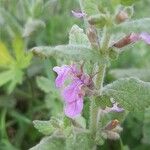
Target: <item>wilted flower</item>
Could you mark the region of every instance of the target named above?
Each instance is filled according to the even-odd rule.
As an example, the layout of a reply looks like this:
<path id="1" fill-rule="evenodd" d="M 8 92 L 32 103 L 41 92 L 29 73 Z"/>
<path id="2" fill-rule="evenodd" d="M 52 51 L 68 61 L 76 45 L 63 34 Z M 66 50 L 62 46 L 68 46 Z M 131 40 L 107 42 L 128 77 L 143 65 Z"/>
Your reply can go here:
<path id="1" fill-rule="evenodd" d="M 117 42 L 113 44 L 114 47 L 121 48 L 128 45 L 132 43 L 134 43 L 140 40 L 143 40 L 145 43 L 150 44 L 150 34 L 149 34 L 145 32 L 141 32 L 143 33 L 138 34 L 140 33 L 132 33 L 126 36 Z"/>
<path id="2" fill-rule="evenodd" d="M 82 69 L 80 70 L 79 71 L 75 65 L 70 66 L 64 65 L 62 67 L 58 67 L 58 66 L 53 68 L 53 69 L 58 75 L 55 82 L 57 87 L 61 87 L 63 86 L 66 79 L 69 78 L 71 79 L 71 83 L 64 89 L 62 94 L 64 98 L 66 104 L 65 108 L 65 112 L 66 116 L 73 118 L 74 117 L 81 113 L 81 112 L 83 108 L 83 99 L 86 93 L 86 90 L 91 88 L 93 85 L 93 84 L 92 80 L 90 76 L 86 74 L 84 74 Z"/>
<path id="3" fill-rule="evenodd" d="M 72 11 L 74 10 L 71 11 L 74 17 L 78 18 L 82 18 L 86 16 L 86 13 L 79 11 Z"/>

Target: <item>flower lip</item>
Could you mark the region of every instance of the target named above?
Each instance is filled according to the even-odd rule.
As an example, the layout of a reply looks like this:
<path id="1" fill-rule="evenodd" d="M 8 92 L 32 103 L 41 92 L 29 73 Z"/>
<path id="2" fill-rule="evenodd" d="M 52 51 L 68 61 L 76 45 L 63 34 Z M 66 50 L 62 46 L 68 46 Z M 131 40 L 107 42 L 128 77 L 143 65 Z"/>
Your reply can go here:
<path id="1" fill-rule="evenodd" d="M 78 18 L 82 18 L 86 16 L 86 13 L 79 11 L 75 11 L 73 10 L 71 11 L 74 17 Z"/>
<path id="2" fill-rule="evenodd" d="M 65 105 L 65 109 L 64 109 L 66 116 L 73 118 L 79 114 L 80 114 L 83 108 L 83 99 L 86 94 L 88 88 L 89 90 L 91 86 L 92 88 L 91 84 L 93 85 L 92 79 L 88 74 L 84 74 L 83 71 L 82 66 L 79 71 L 76 66 L 77 65 L 66 66 L 68 65 L 64 65 L 61 67 L 54 67 L 53 69 L 58 75 L 56 78 L 56 82 L 55 82 L 57 87 L 62 87 L 64 84 L 65 80 L 69 77 L 71 77 L 71 83 L 66 87 L 64 89 L 62 93 L 63 99 L 64 97 Z"/>

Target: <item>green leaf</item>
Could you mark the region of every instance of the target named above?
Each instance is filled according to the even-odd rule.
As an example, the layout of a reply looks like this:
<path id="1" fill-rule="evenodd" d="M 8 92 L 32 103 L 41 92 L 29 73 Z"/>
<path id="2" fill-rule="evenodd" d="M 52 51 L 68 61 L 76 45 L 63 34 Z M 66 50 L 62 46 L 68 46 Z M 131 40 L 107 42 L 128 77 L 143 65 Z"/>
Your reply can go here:
<path id="1" fill-rule="evenodd" d="M 80 116 L 79 116 L 74 119 L 77 124 L 84 129 L 86 129 L 86 121 L 84 117 Z"/>
<path id="2" fill-rule="evenodd" d="M 0 8 L 0 13 L 5 22 L 5 23 L 7 26 L 5 27 L 8 27 L 13 30 L 10 30 L 14 32 L 13 33 L 14 35 L 18 35 L 19 34 L 20 35 L 22 31 L 22 27 L 21 26 L 12 14 L 11 14 L 6 10 L 2 8 Z"/>
<path id="3" fill-rule="evenodd" d="M 33 7 L 32 8 L 32 15 L 34 18 L 38 18 L 42 15 L 43 11 L 43 9 L 44 1 L 42 0 L 36 0 L 34 3 Z"/>
<path id="4" fill-rule="evenodd" d="M 52 132 L 56 129 L 52 126 L 51 121 L 45 121 L 35 120 L 34 122 L 33 120 L 34 127 L 40 132 L 45 135 L 50 135 L 52 133 L 54 133 Z"/>
<path id="5" fill-rule="evenodd" d="M 0 108 L 10 108 L 8 109 L 13 108 L 14 108 L 16 103 L 14 98 L 10 96 L 0 96 Z"/>
<path id="6" fill-rule="evenodd" d="M 24 51 L 24 57 L 23 55 L 22 60 L 21 58 L 19 62 L 18 60 L 18 64 L 19 68 L 24 69 L 28 67 L 30 65 L 33 54 L 30 52 L 25 53 Z"/>
<path id="7" fill-rule="evenodd" d="M 5 71 L 1 73 L 0 74 L 0 86 L 2 86 L 11 80 L 12 80 L 13 76 L 12 78 L 12 71 L 10 70 L 6 71 Z"/>
<path id="8" fill-rule="evenodd" d="M 45 78 L 45 77 L 39 76 L 36 79 L 37 84 L 40 89 L 43 90 L 44 92 L 49 93 L 50 91 L 52 91 L 53 88 L 54 88 L 54 84 L 48 78 Z M 53 87 L 53 88 L 52 88 Z"/>
<path id="9" fill-rule="evenodd" d="M 150 107 L 145 110 L 144 119 L 143 132 L 143 140 L 142 138 L 143 143 L 148 144 L 150 144 Z"/>
<path id="10" fill-rule="evenodd" d="M 83 29 L 79 28 L 79 26 L 75 25 L 74 24 L 70 31 L 69 36 L 69 44 L 73 45 L 76 44 L 82 45 L 86 46 L 90 48 L 90 43 L 87 36 L 84 32 Z"/>
<path id="11" fill-rule="evenodd" d="M 79 45 L 62 45 L 54 47 L 42 46 L 32 48 L 32 52 L 36 55 L 40 56 L 41 57 L 52 57 L 50 56 L 57 57 L 64 58 L 64 57 L 68 59 L 68 58 L 72 60 L 78 61 L 81 60 L 85 60 L 85 59 L 97 61 L 103 61 L 100 58 L 99 54 L 94 50 L 90 49 L 85 46 Z"/>
<path id="12" fill-rule="evenodd" d="M 23 37 L 28 37 L 32 35 L 37 31 L 39 32 L 41 29 L 45 28 L 45 23 L 41 20 L 35 19 L 31 19 L 31 18 L 26 22 L 23 32 Z"/>
<path id="13" fill-rule="evenodd" d="M 23 59 L 24 55 L 24 46 L 23 39 L 20 38 L 22 37 L 16 37 L 15 39 L 14 37 L 13 43 L 12 43 L 15 54 L 16 59 L 19 61 L 22 59 Z"/>
<path id="14" fill-rule="evenodd" d="M 61 94 L 59 94 L 57 89 L 55 88 L 53 91 L 51 88 L 52 93 L 51 91 L 50 93 L 46 95 L 44 100 L 45 102 L 46 108 L 50 109 L 51 115 L 53 116 L 57 116 L 60 112 L 61 114 L 63 110 L 63 106 L 62 101 L 61 102 L 59 95 Z"/>
<path id="15" fill-rule="evenodd" d="M 137 0 L 120 0 L 122 5 L 129 6 L 135 3 Z"/>
<path id="16" fill-rule="evenodd" d="M 65 150 L 65 140 L 62 138 L 57 137 L 53 136 L 48 136 L 50 137 L 46 137 L 41 140 L 39 144 L 38 144 L 29 150 L 61 150 L 59 149 L 64 150 Z"/>
<path id="17" fill-rule="evenodd" d="M 83 3 L 84 9 L 83 9 L 86 13 L 87 14 L 89 15 L 87 16 L 98 14 L 99 12 L 98 6 L 96 1 L 94 0 L 86 0 L 82 1 L 85 3 Z"/>
<path id="18" fill-rule="evenodd" d="M 111 30 L 113 34 L 114 33 L 121 32 L 125 33 L 140 32 L 138 33 L 143 32 L 149 32 L 150 26 L 150 18 L 142 18 L 144 19 L 139 19 L 131 21 L 127 21 L 118 25 L 117 25 Z"/>
<path id="19" fill-rule="evenodd" d="M 14 60 L 12 56 L 10 55 L 8 50 L 4 43 L 0 42 L 0 65 L 4 65 L 8 67 L 7 65 L 9 64 L 9 65 L 15 62 L 14 61 Z"/>
<path id="20" fill-rule="evenodd" d="M 24 75 L 23 71 L 17 68 L 12 68 L 11 71 L 11 80 L 9 84 L 8 83 L 7 91 L 9 95 L 12 91 L 13 91 L 17 84 L 21 84 L 23 80 L 23 75 Z"/>
<path id="21" fill-rule="evenodd" d="M 26 124 L 31 124 L 32 123 L 31 120 L 24 115 L 23 114 L 19 114 L 21 113 L 16 111 L 11 111 L 10 116 L 12 116 L 16 121 L 17 119 L 19 123 L 19 121 Z"/>
<path id="22" fill-rule="evenodd" d="M 19 0 L 16 7 L 16 17 L 17 17 L 19 21 L 25 22 L 30 15 L 31 17 L 31 9 L 30 11 L 31 7 L 30 2 L 27 0 L 21 1 L 23 0 Z"/>
<path id="23" fill-rule="evenodd" d="M 150 106 L 150 83 L 148 82 L 144 82 L 138 79 L 132 78 L 123 78 L 105 86 L 103 90 L 103 95 L 107 95 L 110 98 L 114 98 L 114 100 L 118 102 L 122 107 L 130 111 L 142 111 L 146 108 Z"/>
<path id="24" fill-rule="evenodd" d="M 68 137 L 66 140 L 66 150 L 91 150 L 93 145 L 92 144 L 92 139 L 89 133 L 83 132 L 79 133 L 77 133 Z"/>
<path id="25" fill-rule="evenodd" d="M 109 72 L 109 76 L 110 75 L 114 78 L 116 79 L 124 77 L 132 77 L 130 76 L 135 77 L 136 77 L 144 81 L 150 81 L 150 69 L 146 68 L 148 69 L 144 68 L 146 69 L 140 69 L 133 68 L 129 69 L 114 69 Z"/>

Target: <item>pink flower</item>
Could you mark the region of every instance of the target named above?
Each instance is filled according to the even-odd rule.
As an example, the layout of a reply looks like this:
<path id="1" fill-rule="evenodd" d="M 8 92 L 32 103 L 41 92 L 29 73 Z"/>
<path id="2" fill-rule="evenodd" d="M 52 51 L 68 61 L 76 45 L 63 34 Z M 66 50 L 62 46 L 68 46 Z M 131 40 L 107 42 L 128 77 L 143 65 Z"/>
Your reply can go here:
<path id="1" fill-rule="evenodd" d="M 55 83 L 57 87 L 61 87 L 64 83 L 66 79 L 68 76 L 68 75 L 71 71 L 71 70 L 70 66 L 65 65 L 61 67 L 59 67 L 57 66 L 52 69 L 58 74 L 58 75 L 55 81 Z"/>
<path id="2" fill-rule="evenodd" d="M 140 33 L 132 33 L 128 35 L 127 35 L 112 45 L 115 47 L 120 48 L 121 48 L 128 45 L 132 43 L 139 42 L 137 41 L 143 40 L 145 43 L 150 44 L 150 34 L 149 34 L 145 32 L 141 32 L 143 33 L 138 34 Z"/>
<path id="3" fill-rule="evenodd" d="M 140 37 L 145 43 L 150 44 L 150 34 L 149 34 L 145 32 L 144 32 L 140 34 Z"/>
<path id="4" fill-rule="evenodd" d="M 79 11 L 72 11 L 74 10 L 71 11 L 74 17 L 78 18 L 82 18 L 86 16 L 86 13 Z"/>
<path id="5" fill-rule="evenodd" d="M 106 107 L 104 111 L 106 113 L 112 112 L 116 112 L 119 113 L 124 111 L 124 109 L 120 107 L 118 107 L 118 103 L 114 102 L 112 107 Z"/>
<path id="6" fill-rule="evenodd" d="M 83 100 L 86 92 L 85 87 L 90 88 L 91 88 L 91 84 L 92 86 L 93 84 L 92 80 L 89 75 L 83 73 L 82 69 L 80 70 L 77 69 L 75 65 L 69 66 L 63 65 L 65 66 L 59 67 L 54 67 L 53 69 L 58 75 L 56 79 L 56 85 L 57 87 L 61 87 L 63 86 L 66 79 L 70 77 L 71 81 L 71 83 L 66 87 L 65 88 L 62 93 L 63 97 L 65 101 L 65 113 L 67 117 L 73 118 L 82 112 L 83 106 Z"/>
<path id="7" fill-rule="evenodd" d="M 136 42 L 140 40 L 143 40 L 145 43 L 150 44 L 150 34 L 146 33 L 147 32 L 143 32 L 139 34 L 133 33 L 131 34 L 130 37 L 131 42 Z"/>

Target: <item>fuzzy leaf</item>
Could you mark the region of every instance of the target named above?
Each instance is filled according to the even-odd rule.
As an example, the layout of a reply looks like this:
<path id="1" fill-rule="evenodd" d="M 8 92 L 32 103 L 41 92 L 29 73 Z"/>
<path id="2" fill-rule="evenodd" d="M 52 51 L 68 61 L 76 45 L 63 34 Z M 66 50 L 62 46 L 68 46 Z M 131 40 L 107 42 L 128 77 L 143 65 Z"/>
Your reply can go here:
<path id="1" fill-rule="evenodd" d="M 114 100 L 118 102 L 122 107 L 130 111 L 142 111 L 146 108 L 150 106 L 150 83 L 148 82 L 144 82 L 138 79 L 132 78 L 122 78 L 110 84 L 105 86 L 103 90 L 103 95 L 106 95 L 110 97 L 110 98 L 114 98 Z"/>
<path id="2" fill-rule="evenodd" d="M 113 33 L 120 32 L 126 33 L 139 32 L 149 32 L 150 26 L 150 18 L 142 18 L 144 19 L 139 19 L 131 21 L 128 21 L 115 26 L 112 30 Z"/>
<path id="3" fill-rule="evenodd" d="M 130 69 L 114 69 L 109 72 L 109 73 L 112 77 L 116 79 L 124 77 L 132 77 L 130 76 L 135 77 L 136 77 L 144 81 L 150 81 L 150 69 L 146 68 L 148 69 L 140 69 L 132 68 Z"/>
<path id="4" fill-rule="evenodd" d="M 29 150 L 61 150 L 59 149 L 64 150 L 65 150 L 65 142 L 63 138 L 62 138 L 51 136 L 47 137 L 46 137 L 41 140 L 39 144 L 38 144 Z"/>
<path id="5" fill-rule="evenodd" d="M 52 126 L 51 121 L 44 121 L 36 120 L 34 121 L 33 122 L 34 126 L 37 130 L 45 135 L 49 135 L 53 132 L 55 128 Z"/>
<path id="6" fill-rule="evenodd" d="M 84 32 L 83 29 L 79 28 L 79 26 L 75 25 L 74 24 L 70 31 L 69 36 L 69 44 L 73 45 L 76 44 L 82 45 L 86 46 L 90 48 L 90 43 L 87 36 Z"/>
<path id="7" fill-rule="evenodd" d="M 150 106 L 149 108 L 145 110 L 144 119 L 143 132 L 143 140 L 142 138 L 143 143 L 148 144 L 150 144 L 150 127 L 149 129 L 150 125 Z"/>
<path id="8" fill-rule="evenodd" d="M 53 89 L 50 87 L 55 86 L 51 84 L 54 84 L 47 78 L 40 76 L 42 77 L 37 77 L 36 80 L 38 87 L 42 90 L 47 93 L 48 93 Z"/>
<path id="9" fill-rule="evenodd" d="M 86 47 L 87 46 L 79 45 L 62 45 L 54 47 L 42 46 L 32 48 L 32 52 L 36 55 L 37 55 L 41 57 L 51 57 L 51 56 L 56 57 L 65 58 L 63 57 L 69 58 L 73 60 L 81 60 L 85 59 L 92 60 L 94 59 L 94 61 L 100 61 L 99 55 L 93 50 Z"/>
<path id="10" fill-rule="evenodd" d="M 99 10 L 97 4 L 95 0 L 86 0 L 82 1 L 85 3 L 83 3 L 84 9 L 85 11 L 88 16 L 90 15 L 94 15 L 99 13 Z"/>
<path id="11" fill-rule="evenodd" d="M 42 28 L 45 28 L 45 23 L 41 20 L 37 20 L 33 19 L 35 20 L 30 19 L 26 22 L 23 33 L 23 37 L 28 37 L 35 33 L 36 31 L 40 32 L 38 31 Z"/>
<path id="12" fill-rule="evenodd" d="M 91 150 L 92 148 L 92 139 L 90 135 L 90 134 L 82 132 L 83 133 L 76 133 L 76 135 L 69 135 L 71 136 L 67 138 L 66 143 L 66 150 Z"/>
<path id="13" fill-rule="evenodd" d="M 80 116 L 79 116 L 75 118 L 75 121 L 78 125 L 84 129 L 86 129 L 86 121 L 84 117 Z"/>

